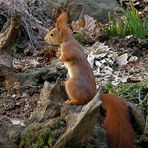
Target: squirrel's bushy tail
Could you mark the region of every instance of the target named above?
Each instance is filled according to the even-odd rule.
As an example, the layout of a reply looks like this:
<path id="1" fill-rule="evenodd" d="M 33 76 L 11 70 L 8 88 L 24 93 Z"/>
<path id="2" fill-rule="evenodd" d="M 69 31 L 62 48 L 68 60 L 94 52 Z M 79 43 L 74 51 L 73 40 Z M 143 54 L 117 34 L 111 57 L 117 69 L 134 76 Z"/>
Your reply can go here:
<path id="1" fill-rule="evenodd" d="M 111 148 L 133 148 L 134 142 L 134 132 L 132 127 L 130 123 L 129 115 L 128 111 L 128 107 L 125 101 L 120 97 L 110 94 L 103 94 L 102 99 L 103 105 L 106 111 L 106 117 L 104 123 L 104 127 L 107 133 L 108 141 L 108 147 Z"/>

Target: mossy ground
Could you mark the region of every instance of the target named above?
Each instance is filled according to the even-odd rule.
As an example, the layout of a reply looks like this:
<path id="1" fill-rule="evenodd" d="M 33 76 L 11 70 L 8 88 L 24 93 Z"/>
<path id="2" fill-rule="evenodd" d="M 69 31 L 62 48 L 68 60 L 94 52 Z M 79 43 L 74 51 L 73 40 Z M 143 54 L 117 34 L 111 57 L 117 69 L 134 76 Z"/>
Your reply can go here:
<path id="1" fill-rule="evenodd" d="M 45 125 L 41 123 L 34 123 L 30 125 L 29 126 L 26 130 L 21 133 L 20 138 L 20 148 L 48 148 L 52 147 L 55 143 L 56 141 L 63 132 L 65 128 L 65 122 L 62 120 L 57 120 L 55 123 L 50 126 Z"/>

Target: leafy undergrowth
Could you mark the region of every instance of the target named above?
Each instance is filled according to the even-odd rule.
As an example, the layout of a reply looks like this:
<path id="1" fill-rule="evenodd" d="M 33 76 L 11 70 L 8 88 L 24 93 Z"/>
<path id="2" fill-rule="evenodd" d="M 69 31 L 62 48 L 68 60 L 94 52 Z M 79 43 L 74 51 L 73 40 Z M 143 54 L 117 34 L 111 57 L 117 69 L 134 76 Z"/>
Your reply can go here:
<path id="1" fill-rule="evenodd" d="M 138 11 L 134 6 L 133 0 L 130 0 L 131 10 L 125 10 L 121 9 L 122 14 L 123 12 L 123 17 L 121 18 L 111 18 L 110 14 L 109 16 L 110 24 L 108 30 L 109 35 L 112 36 L 118 35 L 122 37 L 123 38 L 127 35 L 132 35 L 140 39 L 146 39 L 148 34 L 148 23 L 147 18 L 143 18 L 142 20 Z"/>
<path id="2" fill-rule="evenodd" d="M 133 100 L 137 102 L 134 102 L 138 104 L 143 102 L 144 103 L 146 102 L 146 98 L 148 98 L 148 80 L 143 81 L 145 82 L 137 83 L 125 83 L 125 84 L 123 83 L 119 84 L 116 86 L 112 85 L 111 83 L 107 83 L 104 87 L 104 92 L 106 93 L 110 92 L 111 93 L 117 94 L 117 95 L 121 96 L 130 101 Z"/>
<path id="3" fill-rule="evenodd" d="M 84 45 L 88 42 L 87 41 L 84 35 L 78 32 L 74 34 L 73 33 L 74 38 L 80 43 L 83 45 Z"/>
<path id="4" fill-rule="evenodd" d="M 103 91 L 106 93 L 111 93 L 115 94 L 124 98 L 128 101 L 134 103 L 135 105 L 140 107 L 144 115 L 145 116 L 146 116 L 148 112 L 147 113 L 148 101 L 148 79 L 143 82 L 139 83 L 131 83 L 119 84 L 115 86 L 114 86 L 110 83 L 108 83 L 104 86 Z"/>

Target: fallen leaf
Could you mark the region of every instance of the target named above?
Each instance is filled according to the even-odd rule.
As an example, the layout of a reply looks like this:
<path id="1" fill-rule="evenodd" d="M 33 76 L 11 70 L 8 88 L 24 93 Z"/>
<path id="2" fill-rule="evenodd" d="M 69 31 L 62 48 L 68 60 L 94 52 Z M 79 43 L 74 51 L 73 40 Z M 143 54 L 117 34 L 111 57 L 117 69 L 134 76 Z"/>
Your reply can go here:
<path id="1" fill-rule="evenodd" d="M 127 62 L 128 54 L 126 53 L 116 58 L 116 61 L 120 67 L 126 66 L 128 62 L 128 60 Z"/>
<path id="2" fill-rule="evenodd" d="M 127 80 L 128 83 L 133 83 L 142 82 L 144 80 L 140 77 L 129 77 Z"/>
<path id="3" fill-rule="evenodd" d="M 11 123 L 14 125 L 18 125 L 25 126 L 25 125 L 24 121 L 19 120 L 19 119 L 14 118 L 10 118 Z"/>

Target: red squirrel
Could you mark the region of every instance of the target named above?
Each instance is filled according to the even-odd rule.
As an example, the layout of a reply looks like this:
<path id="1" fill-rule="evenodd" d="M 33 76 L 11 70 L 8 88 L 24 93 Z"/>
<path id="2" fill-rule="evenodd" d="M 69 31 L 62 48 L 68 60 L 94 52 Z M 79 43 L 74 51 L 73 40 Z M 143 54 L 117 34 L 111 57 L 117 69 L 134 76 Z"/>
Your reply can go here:
<path id="1" fill-rule="evenodd" d="M 61 55 L 59 58 L 60 61 L 64 62 L 64 64 L 68 69 L 68 71 L 70 78 L 66 81 L 65 86 L 69 99 L 64 103 L 68 104 L 72 104 L 81 105 L 88 103 L 95 96 L 96 92 L 96 87 L 95 78 L 91 67 L 87 60 L 87 59 L 83 51 L 83 47 L 79 44 L 79 42 L 74 39 L 70 30 L 67 24 L 68 18 L 68 14 L 66 11 L 62 11 L 56 22 L 56 27 L 48 33 L 45 37 L 45 39 L 48 43 L 53 44 L 59 44 L 60 46 Z M 120 97 L 110 94 L 103 94 L 102 97 L 102 101 L 103 107 L 106 111 L 106 115 L 104 123 L 104 127 L 107 133 L 108 141 L 108 147 L 111 148 L 132 148 L 134 144 L 134 132 L 130 123 L 127 102 Z"/>

